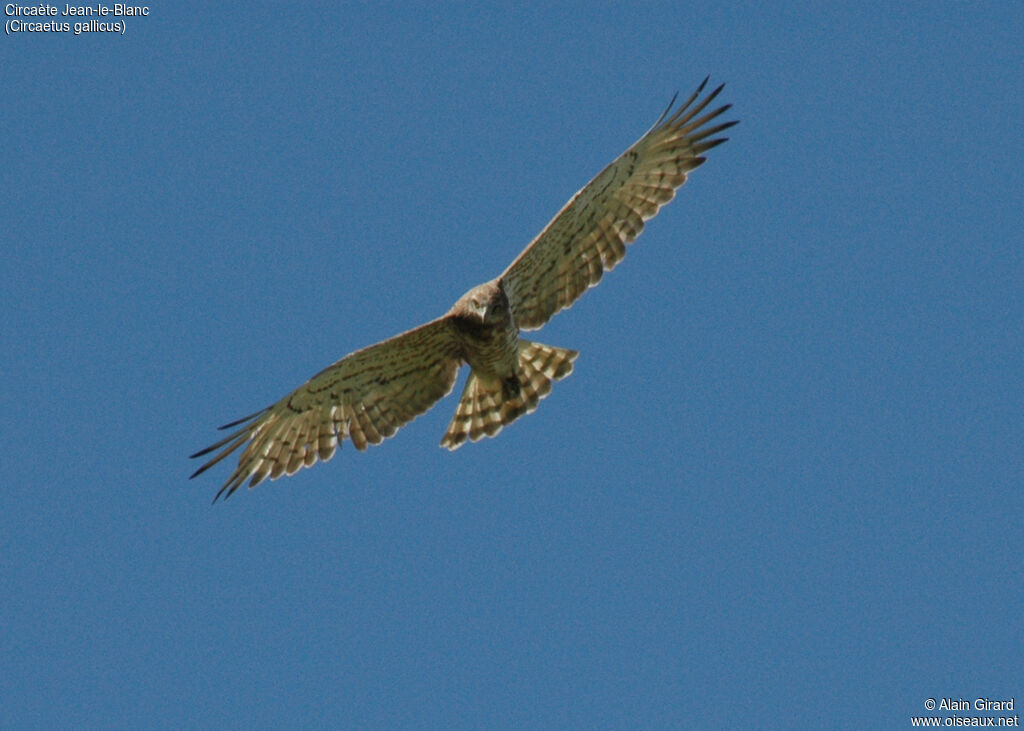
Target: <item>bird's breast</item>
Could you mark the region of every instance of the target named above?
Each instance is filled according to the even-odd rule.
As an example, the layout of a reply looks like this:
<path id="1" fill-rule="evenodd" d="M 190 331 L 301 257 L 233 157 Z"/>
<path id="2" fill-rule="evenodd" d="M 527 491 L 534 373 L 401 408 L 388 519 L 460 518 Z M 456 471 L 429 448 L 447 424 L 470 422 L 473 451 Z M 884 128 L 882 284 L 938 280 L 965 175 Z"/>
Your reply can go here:
<path id="1" fill-rule="evenodd" d="M 479 375 L 507 379 L 518 371 L 518 330 L 509 318 L 506 322 L 491 323 L 459 318 L 455 321 L 463 346 L 466 361 Z"/>

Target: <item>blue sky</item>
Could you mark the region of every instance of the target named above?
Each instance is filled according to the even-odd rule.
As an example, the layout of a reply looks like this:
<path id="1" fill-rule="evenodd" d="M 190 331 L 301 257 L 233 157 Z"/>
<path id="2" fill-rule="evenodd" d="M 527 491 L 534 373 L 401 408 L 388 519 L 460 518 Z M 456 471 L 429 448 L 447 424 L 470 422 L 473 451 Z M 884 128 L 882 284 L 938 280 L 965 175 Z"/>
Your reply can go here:
<path id="1" fill-rule="evenodd" d="M 0 578 L 0 713 L 10 726 L 710 727 L 907 727 L 929 697 L 1023 699 L 1023 251 L 1024 11 L 1019 3 L 788 4 L 652 3 L 482 7 L 478 5 L 166 3 L 127 21 L 125 34 L 12 34 L 0 41 L 2 232 Z M 581 185 L 645 131 L 677 90 L 687 93 L 708 73 L 742 121 L 599 286 L 534 338 L 581 351 L 574 372 L 530 415 L 492 439 L 449 453 L 437 446 L 456 404 L 454 396 L 365 454 L 347 447 L 329 463 L 210 505 L 227 465 L 190 482 L 190 453 L 218 438 L 215 427 L 272 402 L 342 355 L 440 315 L 469 287 L 497 275 Z"/>

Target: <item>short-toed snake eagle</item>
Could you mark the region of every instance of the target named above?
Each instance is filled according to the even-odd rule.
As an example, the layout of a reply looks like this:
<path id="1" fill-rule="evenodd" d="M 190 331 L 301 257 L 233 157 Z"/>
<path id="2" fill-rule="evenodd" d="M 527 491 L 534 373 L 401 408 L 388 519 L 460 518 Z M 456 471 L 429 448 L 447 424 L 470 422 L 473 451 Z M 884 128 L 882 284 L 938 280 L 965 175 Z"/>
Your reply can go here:
<path id="1" fill-rule="evenodd" d="M 505 425 L 534 410 L 551 389 L 551 383 L 570 374 L 578 352 L 520 339 L 520 331 L 539 329 L 558 311 L 567 308 L 625 256 L 626 247 L 687 179 L 688 173 L 705 162 L 703 154 L 727 139 L 715 136 L 737 122 L 715 122 L 729 105 L 706 111 L 723 86 L 700 98 L 708 79 L 673 113 L 671 103 L 652 128 L 585 186 L 564 207 L 501 275 L 465 293 L 445 315 L 414 329 L 345 356 L 275 404 L 221 428 L 237 430 L 191 457 L 216 453 L 191 476 L 197 476 L 245 444 L 236 467 L 215 498 L 229 496 L 248 479 L 250 487 L 329 459 L 347 437 L 359 451 L 380 442 L 452 391 L 461 364 L 472 368 L 453 418 L 440 444 L 448 449 L 498 433 Z"/>

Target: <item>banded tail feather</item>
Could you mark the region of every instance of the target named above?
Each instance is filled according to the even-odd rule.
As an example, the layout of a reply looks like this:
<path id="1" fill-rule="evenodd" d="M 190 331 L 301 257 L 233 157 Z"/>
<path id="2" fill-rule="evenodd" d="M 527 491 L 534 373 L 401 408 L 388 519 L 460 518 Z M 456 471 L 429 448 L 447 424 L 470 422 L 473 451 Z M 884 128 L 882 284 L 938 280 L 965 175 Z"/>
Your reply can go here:
<path id="1" fill-rule="evenodd" d="M 470 373 L 454 416 L 440 444 L 450 450 L 458 449 L 468 439 L 475 442 L 485 436 L 494 437 L 504 427 L 523 415 L 535 410 L 540 400 L 549 394 L 554 380 L 559 380 L 570 374 L 578 351 L 555 347 L 520 339 L 518 344 L 519 362 L 517 374 L 518 388 L 497 378 L 480 378 L 474 370 Z"/>

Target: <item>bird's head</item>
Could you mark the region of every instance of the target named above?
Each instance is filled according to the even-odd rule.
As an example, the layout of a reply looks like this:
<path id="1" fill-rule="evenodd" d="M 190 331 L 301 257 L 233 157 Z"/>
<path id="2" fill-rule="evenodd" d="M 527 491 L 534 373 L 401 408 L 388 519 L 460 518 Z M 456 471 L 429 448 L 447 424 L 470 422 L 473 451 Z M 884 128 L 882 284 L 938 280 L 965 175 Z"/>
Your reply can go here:
<path id="1" fill-rule="evenodd" d="M 508 301 L 499 283 L 493 281 L 477 286 L 470 290 L 458 300 L 453 308 L 453 312 L 461 316 L 478 322 L 487 324 L 500 322 L 508 313 Z"/>

